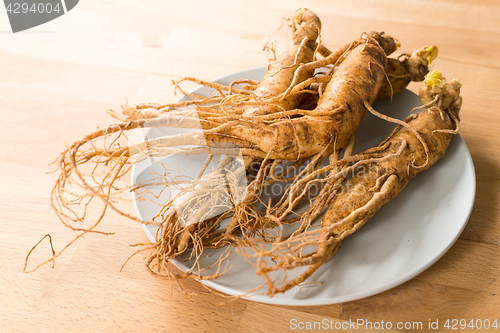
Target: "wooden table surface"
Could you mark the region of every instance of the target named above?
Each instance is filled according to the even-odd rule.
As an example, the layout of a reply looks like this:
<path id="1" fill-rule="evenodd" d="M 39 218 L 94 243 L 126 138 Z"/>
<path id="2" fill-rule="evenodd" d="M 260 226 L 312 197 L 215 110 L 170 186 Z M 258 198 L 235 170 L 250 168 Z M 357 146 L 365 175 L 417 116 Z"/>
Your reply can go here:
<path id="1" fill-rule="evenodd" d="M 180 332 L 275 332 L 296 331 L 290 321 L 306 323 L 325 320 L 345 325 L 343 331 L 356 331 L 346 323 L 360 319 L 376 322 L 422 322 L 425 332 L 429 322 L 439 321 L 440 331 L 448 331 L 442 326 L 447 319 L 500 320 L 500 173 L 499 94 L 496 90 L 500 77 L 500 3 L 492 0 L 326 1 L 300 1 L 266 0 L 241 1 L 82 0 L 74 9 L 58 19 L 24 32 L 11 34 L 6 13 L 0 9 L 0 250 L 0 332 L 100 332 Z M 358 37 L 362 31 L 385 30 L 402 41 L 400 52 L 409 52 L 418 47 L 431 43 L 439 46 L 440 54 L 433 67 L 463 82 L 462 135 L 471 153 L 476 168 L 477 188 L 475 204 L 469 221 L 458 241 L 440 260 L 415 278 L 389 291 L 362 300 L 323 306 L 275 306 L 244 300 L 219 306 L 223 298 L 208 291 L 195 281 L 187 282 L 183 292 L 166 280 L 151 274 L 145 266 L 142 256 L 135 256 L 120 273 L 121 264 L 136 250 L 129 245 L 148 241 L 140 225 L 112 214 L 103 222 L 102 229 L 115 232 L 113 236 L 89 235 L 73 244 L 57 261 L 54 269 L 47 265 L 32 273 L 23 273 L 25 258 L 32 246 L 46 234 L 50 234 L 57 251 L 74 237 L 74 233 L 62 225 L 50 207 L 50 193 L 55 177 L 51 163 L 67 144 L 96 129 L 114 121 L 105 111 L 115 109 L 125 102 L 167 102 L 177 99 L 170 81 L 186 75 L 209 80 L 237 71 L 267 64 L 267 55 L 262 50 L 266 42 L 276 40 L 279 52 L 291 44 L 284 20 L 302 6 L 310 8 L 321 17 L 323 24 L 323 42 L 332 50 Z M 31 256 L 28 269 L 52 255 L 46 240 Z M 411 85 L 409 89 L 416 91 L 419 85 Z M 372 331 L 362 326 L 358 331 Z"/>

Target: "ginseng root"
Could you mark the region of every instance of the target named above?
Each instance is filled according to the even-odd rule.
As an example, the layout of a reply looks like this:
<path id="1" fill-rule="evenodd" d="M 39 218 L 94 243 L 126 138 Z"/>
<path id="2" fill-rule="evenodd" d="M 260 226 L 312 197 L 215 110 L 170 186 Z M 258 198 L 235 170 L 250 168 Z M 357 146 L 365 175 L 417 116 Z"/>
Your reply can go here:
<path id="1" fill-rule="evenodd" d="M 290 160 L 295 160 L 316 155 L 328 148 L 330 153 L 345 146 L 351 136 L 357 129 L 367 111 L 365 102 L 371 105 L 375 99 L 385 77 L 385 67 L 387 60 L 385 52 L 381 45 L 391 45 L 395 43 L 392 37 L 385 35 L 372 33 L 371 35 L 363 34 L 356 46 L 351 49 L 335 72 L 318 102 L 316 109 L 303 113 L 298 112 L 292 119 L 280 119 L 270 124 L 260 123 L 238 123 L 233 126 L 228 126 L 220 129 L 217 134 L 237 138 L 254 145 L 256 151 L 262 151 L 261 156 L 265 156 L 269 153 L 269 159 Z"/>
<path id="2" fill-rule="evenodd" d="M 313 162 L 303 171 L 307 174 L 315 171 L 324 157 L 337 154 L 341 149 L 345 148 L 359 126 L 367 111 L 366 104 L 371 105 L 375 99 L 385 77 L 386 53 L 392 52 L 398 43 L 392 37 L 379 33 L 372 32 L 363 35 L 349 50 L 335 72 L 318 101 L 316 108 L 303 116 L 282 120 L 272 124 L 263 126 L 257 129 L 247 126 L 237 126 L 228 128 L 228 135 L 242 138 L 253 143 L 266 153 L 269 159 L 278 160 L 298 160 L 311 157 Z M 245 217 L 232 220 L 227 229 L 229 234 L 237 229 L 245 229 L 251 234 L 252 230 L 259 229 L 259 223 L 253 220 L 249 223 Z M 387 46 L 385 50 L 381 45 Z"/>
<path id="3" fill-rule="evenodd" d="M 374 154 L 372 149 L 345 159 L 354 163 L 349 167 L 353 171 L 353 177 L 347 180 L 344 189 L 350 189 L 336 195 L 325 211 L 319 228 L 313 228 L 279 243 L 272 244 L 272 250 L 258 253 L 254 257 L 270 256 L 278 263 L 274 266 L 261 265 L 258 274 L 266 276 L 267 281 L 270 281 L 269 272 L 276 270 L 287 270 L 300 266 L 310 266 L 302 274 L 278 287 L 269 282 L 268 295 L 284 292 L 302 283 L 309 277 L 337 251 L 342 240 L 357 230 L 371 218 L 382 206 L 394 198 L 408 183 L 414 176 L 430 167 L 444 156 L 453 134 L 459 129 L 459 112 L 462 100 L 459 94 L 461 85 L 456 79 L 447 84 L 438 71 L 428 74 L 419 94 L 425 109 L 403 121 L 388 118 L 380 114 L 367 105 L 372 113 L 399 125 L 396 129 L 379 147 Z M 318 249 L 306 255 L 301 255 L 303 248 L 308 245 L 316 245 Z M 326 172 L 331 166 L 320 171 Z M 355 172 L 362 169 L 366 172 Z M 338 174 L 331 177 L 342 177 Z"/>

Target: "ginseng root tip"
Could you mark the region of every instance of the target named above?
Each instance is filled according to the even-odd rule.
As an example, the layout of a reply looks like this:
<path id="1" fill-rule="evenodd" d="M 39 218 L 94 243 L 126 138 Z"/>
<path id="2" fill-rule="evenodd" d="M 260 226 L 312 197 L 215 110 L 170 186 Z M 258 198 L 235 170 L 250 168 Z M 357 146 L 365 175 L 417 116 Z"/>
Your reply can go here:
<path id="1" fill-rule="evenodd" d="M 428 88 L 430 90 L 436 86 L 443 86 L 445 82 L 443 78 L 442 74 L 439 70 L 435 70 L 433 71 L 428 73 L 425 78 L 424 83 Z"/>
<path id="2" fill-rule="evenodd" d="M 428 61 L 430 65 L 431 64 L 433 60 L 437 58 L 438 54 L 438 49 L 436 46 L 432 45 L 425 50 L 429 55 L 427 58 Z"/>

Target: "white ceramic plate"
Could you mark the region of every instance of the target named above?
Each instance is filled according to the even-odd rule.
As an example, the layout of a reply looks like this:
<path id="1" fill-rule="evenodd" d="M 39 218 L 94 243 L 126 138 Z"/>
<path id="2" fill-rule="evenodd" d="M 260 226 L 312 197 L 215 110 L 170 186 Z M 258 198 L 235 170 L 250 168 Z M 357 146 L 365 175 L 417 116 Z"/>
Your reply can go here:
<path id="1" fill-rule="evenodd" d="M 456 241 L 466 224 L 473 206 L 475 194 L 475 172 L 469 151 L 461 137 L 457 134 L 452 140 L 445 157 L 428 170 L 416 176 L 395 199 L 383 207 L 369 222 L 353 235 L 345 239 L 338 253 L 306 281 L 319 283 L 294 288 L 284 294 L 278 294 L 273 297 L 258 295 L 249 298 L 254 301 L 283 305 L 323 305 L 357 300 L 388 290 L 411 279 L 435 263 Z M 208 286 L 231 295 L 240 295 L 262 283 L 261 277 L 255 276 L 254 268 L 244 258 L 238 257 L 231 261 L 232 268 L 221 277 L 213 281 L 203 282 Z M 356 152 L 379 144 L 393 129 L 394 125 L 368 114 L 357 133 Z M 413 107 L 421 105 L 418 96 L 407 90 L 394 97 L 393 101 L 382 101 L 374 104 L 374 108 L 384 114 L 401 119 L 405 118 Z M 153 170 L 161 172 L 161 166 L 166 160 L 150 162 L 134 167 L 132 178 L 135 182 L 147 180 Z M 256 68 L 232 74 L 215 81 L 226 84 L 236 79 L 247 78 L 260 80 L 265 73 L 265 68 Z M 138 217 L 146 221 L 157 213 L 158 207 L 150 202 L 133 200 Z M 155 241 L 155 227 L 144 225 L 144 229 L 151 241 Z M 184 270 L 190 267 L 189 262 L 174 260 L 174 264 Z M 191 167 L 203 162 L 204 157 L 190 162 Z M 210 257 L 204 257 L 201 262 L 202 266 L 210 264 Z M 196 93 L 209 94 L 208 88 L 200 88 Z M 220 250 L 210 252 L 216 256 Z M 161 135 L 149 132 L 148 136 Z M 153 191 L 162 191 L 157 186 Z M 170 159 L 168 165 L 175 160 Z M 289 273 L 288 278 L 294 277 Z"/>

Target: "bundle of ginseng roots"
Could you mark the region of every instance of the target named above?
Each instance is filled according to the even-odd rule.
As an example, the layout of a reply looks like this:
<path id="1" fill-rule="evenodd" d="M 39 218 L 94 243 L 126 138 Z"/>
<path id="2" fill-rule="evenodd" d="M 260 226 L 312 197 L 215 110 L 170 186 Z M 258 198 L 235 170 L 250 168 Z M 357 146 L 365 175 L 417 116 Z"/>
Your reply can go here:
<path id="1" fill-rule="evenodd" d="M 130 219 L 157 226 L 156 242 L 142 245 L 141 251 L 147 251 L 146 264 L 152 271 L 175 278 L 216 279 L 231 269 L 231 257 L 243 256 L 254 265 L 256 274 L 264 279 L 258 289 L 269 296 L 286 291 L 301 284 L 338 251 L 343 239 L 357 230 L 373 216 L 380 207 L 395 197 L 416 174 L 428 168 L 444 155 L 452 135 L 459 130 L 460 82 L 453 80 L 447 84 L 438 71 L 429 73 L 429 65 L 437 56 L 436 46 L 425 46 L 396 58 L 389 57 L 400 46 L 399 41 L 383 32 L 363 32 L 359 38 L 332 52 L 320 42 L 321 20 L 309 9 L 299 9 L 291 20 L 293 46 L 271 61 L 263 79 L 259 82 L 243 78 L 228 85 L 185 77 L 173 84 L 187 96 L 180 102 L 162 105 L 149 103 L 124 106 L 121 114 L 111 113 L 122 122 L 95 131 L 67 147 L 58 160 L 59 175 L 52 193 L 52 204 L 59 218 L 77 233 L 77 239 L 88 233 L 96 232 L 107 211 L 112 210 Z M 376 101 L 390 98 L 404 90 L 411 81 L 423 81 L 420 96 L 423 105 L 405 120 L 394 119 L 380 114 L 370 106 Z M 396 127 L 390 136 L 376 147 L 354 154 L 355 133 L 367 112 L 394 123 Z M 155 213 L 144 221 L 128 211 L 121 199 L 130 196 L 132 191 L 136 201 L 150 200 Z M 141 163 L 162 164 L 162 170 L 147 180 L 128 183 L 131 169 Z M 202 162 L 189 167 L 197 167 L 196 176 L 188 176 L 174 163 L 161 163 L 168 156 L 179 158 L 203 157 Z M 186 80 L 195 82 L 212 90 L 208 96 L 184 92 L 179 84 Z M 170 129 L 159 135 L 148 135 L 143 141 L 135 143 L 128 138 L 137 129 L 147 130 Z M 190 263 L 190 269 L 180 272 L 167 264 L 180 258 Z M 279 196 L 266 196 L 266 188 L 280 183 L 285 190 Z M 208 267 L 200 265 L 200 258 L 210 249 L 221 249 L 211 254 L 212 264 Z M 287 272 L 298 267 L 306 267 L 295 277 L 287 279 Z M 89 212 L 96 201 L 100 203 L 99 212 Z M 282 272 L 282 278 L 275 280 L 272 272 Z M 370 172 L 355 173 L 368 165 Z M 47 261 L 52 263 L 61 251 Z"/>

